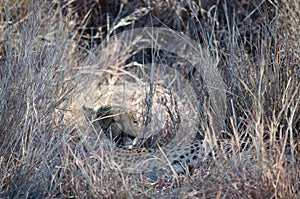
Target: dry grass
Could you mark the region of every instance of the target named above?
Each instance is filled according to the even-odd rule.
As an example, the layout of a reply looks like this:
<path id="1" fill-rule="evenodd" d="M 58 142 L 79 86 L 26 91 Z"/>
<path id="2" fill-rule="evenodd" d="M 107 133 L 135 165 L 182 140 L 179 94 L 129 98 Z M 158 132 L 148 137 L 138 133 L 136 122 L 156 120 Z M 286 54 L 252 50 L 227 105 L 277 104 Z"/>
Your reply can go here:
<path id="1" fill-rule="evenodd" d="M 5 1 L 0 1 L 0 115 L 0 197 L 7 198 L 97 198 L 101 197 L 114 198 L 159 198 L 297 198 L 300 193 L 299 105 L 300 51 L 299 42 L 300 6 L 298 0 L 237 2 L 231 1 L 201 1 L 201 6 L 195 1 L 172 0 L 168 1 L 101 1 L 83 0 L 54 3 L 22 0 L 15 4 Z M 167 59 L 167 65 L 172 64 L 172 54 L 162 52 L 133 50 L 126 46 L 120 46 L 120 41 L 110 40 L 106 48 L 96 49 L 100 42 L 122 31 L 144 26 L 167 27 L 185 34 L 196 40 L 199 45 L 208 50 L 219 70 L 226 85 L 227 105 L 224 131 L 216 132 L 211 128 L 218 119 L 223 120 L 221 116 L 212 112 L 214 108 L 206 97 L 207 93 L 211 95 L 209 87 L 190 88 L 203 93 L 194 93 L 187 89 L 178 89 L 173 96 L 178 102 L 184 123 L 180 133 L 195 132 L 200 125 L 193 119 L 188 120 L 187 110 L 196 115 L 201 110 L 202 121 L 201 128 L 210 144 L 222 151 L 222 145 L 225 141 L 230 144 L 236 153 L 229 154 L 225 151 L 188 175 L 167 182 L 163 181 L 151 182 L 139 174 L 129 174 L 112 168 L 113 162 L 110 161 L 110 148 L 87 133 L 90 129 L 83 120 L 83 113 L 80 108 L 83 104 L 94 107 L 109 103 L 118 104 L 136 111 L 141 122 L 152 115 L 163 115 L 159 104 L 162 97 L 171 100 L 161 88 L 155 99 L 150 97 L 154 92 L 151 86 L 155 86 L 155 70 L 145 82 L 145 76 L 140 75 L 140 70 L 154 59 L 158 65 Z M 165 125 L 161 116 L 151 120 L 155 126 Z M 201 103 L 200 107 L 194 103 L 194 95 Z M 219 146 L 214 140 L 224 138 Z M 152 113 L 147 115 L 151 106 Z"/>

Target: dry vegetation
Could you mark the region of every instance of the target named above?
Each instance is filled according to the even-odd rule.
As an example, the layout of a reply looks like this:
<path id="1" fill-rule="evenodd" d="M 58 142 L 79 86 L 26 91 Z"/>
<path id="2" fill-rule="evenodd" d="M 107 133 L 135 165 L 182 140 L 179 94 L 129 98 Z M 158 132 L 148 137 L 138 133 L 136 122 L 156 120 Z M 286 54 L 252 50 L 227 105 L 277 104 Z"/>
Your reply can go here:
<path id="1" fill-rule="evenodd" d="M 298 198 L 300 194 L 300 165 L 299 114 L 300 42 L 300 4 L 298 0 L 266 1 L 253 0 L 249 1 L 188 1 L 180 0 L 158 1 L 154 0 L 112 1 L 106 0 L 40 1 L 19 0 L 17 4 L 7 0 L 0 0 L 0 7 L 0 165 L 0 198 L 97 198 L 101 197 L 114 198 L 150 198 L 154 197 L 177 198 Z M 134 28 L 147 27 L 166 27 L 188 35 L 209 51 L 221 74 L 226 85 L 227 107 L 224 131 L 218 133 L 218 139 L 231 143 L 232 147 L 242 148 L 229 156 L 220 156 L 189 174 L 170 181 L 149 182 L 143 175 L 125 173 L 111 168 L 107 152 L 100 142 L 90 142 L 80 107 L 83 104 L 94 107 L 108 103 L 120 104 L 137 111 L 138 115 L 142 115 L 142 105 L 145 100 L 145 93 L 130 93 L 134 90 L 142 90 L 152 83 L 133 84 L 126 74 L 141 81 L 140 77 L 134 76 L 136 69 L 149 59 L 162 59 L 160 55 L 150 57 L 146 50 L 144 56 L 120 45 L 119 41 L 111 41 L 109 47 L 95 50 L 101 42 L 117 33 Z M 202 114 L 210 119 L 211 113 L 206 106 L 202 105 Z M 204 127 L 205 135 L 211 135 L 211 129 Z M 141 65 L 128 65 L 139 60 Z M 191 131 L 190 126 L 184 131 Z"/>

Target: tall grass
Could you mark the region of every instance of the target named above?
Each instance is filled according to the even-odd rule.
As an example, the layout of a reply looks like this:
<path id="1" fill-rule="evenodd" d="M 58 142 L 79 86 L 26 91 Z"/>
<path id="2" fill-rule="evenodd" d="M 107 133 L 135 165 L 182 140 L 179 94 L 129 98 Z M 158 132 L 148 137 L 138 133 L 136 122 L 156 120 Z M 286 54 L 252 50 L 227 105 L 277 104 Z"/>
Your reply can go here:
<path id="1" fill-rule="evenodd" d="M 114 198 L 120 196 L 126 198 L 148 197 L 251 198 L 297 198 L 300 189 L 299 142 L 299 98 L 300 59 L 299 34 L 300 6 L 298 0 L 286 1 L 243 1 L 239 2 L 225 1 L 201 1 L 202 5 L 195 1 L 183 1 L 175 0 L 163 2 L 155 1 L 138 1 L 134 4 L 129 2 L 88 1 L 75 1 L 54 3 L 25 0 L 13 5 L 7 1 L 0 1 L 0 48 L 0 186 L 0 196 L 6 198 L 43 198 L 66 197 L 92 198 L 103 197 Z M 150 182 L 139 174 L 130 174 L 112 168 L 114 163 L 110 161 L 111 149 L 87 133 L 92 130 L 82 121 L 83 113 L 79 108 L 84 102 L 88 105 L 98 105 L 111 100 L 110 89 L 104 86 L 114 84 L 115 76 L 118 81 L 125 81 L 124 71 L 130 72 L 130 67 L 122 67 L 122 75 L 119 70 L 130 58 L 132 51 L 118 51 L 118 43 L 112 42 L 110 48 L 102 49 L 101 54 L 91 48 L 102 40 L 104 35 L 108 37 L 114 33 L 145 25 L 167 26 L 177 31 L 181 31 L 197 40 L 199 44 L 207 48 L 222 74 L 227 87 L 227 103 L 226 126 L 221 135 L 220 145 L 212 144 L 222 152 L 223 145 L 230 145 L 234 152 L 229 155 L 226 150 L 201 167 L 176 181 L 166 181 Z M 208 108 L 204 106 L 203 110 L 208 119 L 211 114 Z M 123 88 L 121 95 L 131 91 Z M 208 136 L 212 130 L 204 128 Z M 116 92 L 120 92 L 119 86 Z"/>
<path id="2" fill-rule="evenodd" d="M 63 123 L 63 113 L 56 108 L 64 102 L 68 93 L 65 80 L 70 68 L 69 64 L 73 64 L 70 60 L 73 50 L 68 40 L 69 34 L 66 27 L 59 15 L 58 10 L 46 11 L 47 6 L 51 7 L 55 5 L 42 3 L 36 4 L 28 4 L 24 0 L 25 6 L 21 8 L 26 11 L 15 18 L 13 11 L 15 11 L 13 6 L 4 5 L 2 8 L 4 15 L 1 16 L 3 21 L 1 25 L 6 28 L 0 33 L 4 37 L 5 53 L 2 58 L 0 71 L 1 77 L 1 121 L 0 142 L 1 148 L 0 152 L 1 158 L 1 195 L 4 197 L 37 197 L 50 196 L 55 193 L 59 188 L 59 179 L 63 176 L 58 176 L 60 161 L 62 154 L 62 140 L 65 133 L 71 130 Z"/>

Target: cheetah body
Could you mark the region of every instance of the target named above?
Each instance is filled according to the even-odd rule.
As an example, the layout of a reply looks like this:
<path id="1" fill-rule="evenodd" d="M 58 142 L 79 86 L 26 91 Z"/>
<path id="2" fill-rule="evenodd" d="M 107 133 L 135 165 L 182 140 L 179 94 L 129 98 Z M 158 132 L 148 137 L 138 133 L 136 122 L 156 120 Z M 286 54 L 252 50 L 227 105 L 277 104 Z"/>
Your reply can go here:
<path id="1" fill-rule="evenodd" d="M 118 169 L 132 173 L 146 173 L 147 177 L 151 179 L 154 179 L 165 174 L 170 175 L 175 174 L 183 174 L 192 169 L 197 165 L 201 165 L 206 160 L 209 155 L 209 151 L 203 146 L 202 142 L 198 140 L 191 143 L 189 142 L 185 142 L 174 144 L 174 143 L 154 149 L 149 149 L 139 148 L 129 149 L 126 147 L 121 147 L 117 145 L 111 151 L 111 163 Z M 93 127 L 98 131 L 106 131 L 109 129 L 115 132 L 111 133 L 114 136 L 121 136 L 121 139 L 125 140 L 128 142 L 123 141 L 123 144 L 133 143 L 135 141 L 129 139 L 128 135 L 132 136 L 137 135 L 136 129 L 130 127 L 133 123 L 131 120 L 135 117 L 130 117 L 126 110 L 120 107 L 115 108 L 106 107 L 102 107 L 96 111 L 90 108 L 83 107 L 87 120 L 91 122 Z M 106 114 L 100 113 L 107 109 Z M 123 116 L 121 117 L 114 118 L 116 115 Z M 117 122 L 123 125 L 116 125 Z M 105 133 L 106 136 L 109 136 L 109 133 Z"/>

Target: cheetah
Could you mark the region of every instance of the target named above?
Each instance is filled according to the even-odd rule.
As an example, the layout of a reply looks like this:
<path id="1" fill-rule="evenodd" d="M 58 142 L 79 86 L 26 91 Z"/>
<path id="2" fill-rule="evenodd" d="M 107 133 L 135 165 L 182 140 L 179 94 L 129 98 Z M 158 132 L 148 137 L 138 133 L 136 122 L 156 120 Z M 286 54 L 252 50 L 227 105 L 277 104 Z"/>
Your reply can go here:
<path id="1" fill-rule="evenodd" d="M 82 106 L 88 121 L 92 121 L 92 126 L 98 131 L 103 130 L 106 136 L 110 136 L 110 140 L 116 142 L 116 147 L 113 149 L 111 162 L 119 169 L 131 173 L 145 173 L 147 178 L 154 180 L 162 176 L 176 174 L 184 174 L 188 171 L 192 171 L 197 165 L 202 165 L 211 155 L 211 151 L 203 145 L 202 141 L 198 140 L 194 140 L 193 142 L 183 142 L 179 144 L 172 143 L 161 147 L 159 145 L 157 149 L 126 147 L 129 145 L 133 145 L 136 139 L 137 131 L 136 127 L 131 129 L 134 123 L 134 117 L 120 107 L 106 107 L 108 106 L 101 107 L 96 111 L 89 107 Z M 104 110 L 107 110 L 107 114 L 97 114 Z M 120 143 L 118 139 L 123 140 Z"/>

